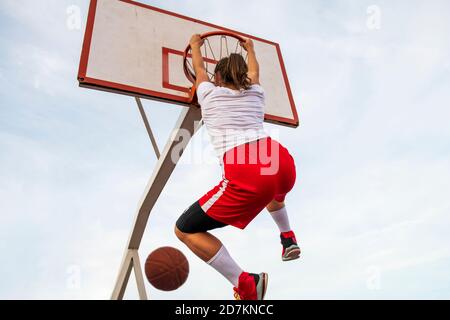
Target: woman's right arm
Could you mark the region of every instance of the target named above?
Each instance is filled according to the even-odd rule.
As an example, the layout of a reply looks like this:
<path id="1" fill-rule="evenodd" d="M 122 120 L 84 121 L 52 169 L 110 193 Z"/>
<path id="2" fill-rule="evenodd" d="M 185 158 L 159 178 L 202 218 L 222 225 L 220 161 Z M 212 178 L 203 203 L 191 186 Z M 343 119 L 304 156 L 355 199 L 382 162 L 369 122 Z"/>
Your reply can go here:
<path id="1" fill-rule="evenodd" d="M 204 64 L 203 58 L 200 49 L 203 44 L 203 40 L 199 34 L 194 34 L 191 38 L 190 42 L 193 66 L 194 71 L 196 76 L 196 87 L 198 88 L 202 82 L 209 82 L 209 78 L 206 71 Z"/>
<path id="2" fill-rule="evenodd" d="M 259 76 L 259 64 L 257 60 L 253 42 L 251 39 L 247 39 L 244 43 L 241 44 L 243 48 L 247 51 L 248 55 L 248 76 L 251 80 L 251 84 L 256 84 L 260 85 Z"/>

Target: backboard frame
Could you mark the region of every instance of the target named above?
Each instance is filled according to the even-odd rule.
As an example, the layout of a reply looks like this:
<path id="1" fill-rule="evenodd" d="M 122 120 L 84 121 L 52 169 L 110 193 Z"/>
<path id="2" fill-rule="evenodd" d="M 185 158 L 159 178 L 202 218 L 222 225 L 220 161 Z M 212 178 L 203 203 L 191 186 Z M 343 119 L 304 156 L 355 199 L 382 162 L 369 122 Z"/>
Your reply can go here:
<path id="1" fill-rule="evenodd" d="M 153 91 L 148 89 L 131 86 L 88 77 L 87 73 L 92 37 L 94 29 L 95 17 L 98 0 L 91 0 L 88 15 L 85 35 L 82 50 L 78 75 L 79 86 L 82 87 L 99 90 L 148 99 L 180 105 L 187 106 L 192 105 L 189 97 L 184 98 L 179 96 L 161 92 Z M 298 127 L 299 123 L 299 119 L 296 107 L 289 82 L 284 62 L 279 44 L 243 33 L 179 14 L 152 6 L 131 0 L 116 0 L 122 2 L 158 12 L 197 23 L 215 29 L 234 33 L 244 37 L 263 42 L 275 46 L 279 60 L 287 95 L 289 100 L 293 116 L 292 119 L 269 114 L 265 114 L 265 121 L 268 122 L 291 127 Z"/>

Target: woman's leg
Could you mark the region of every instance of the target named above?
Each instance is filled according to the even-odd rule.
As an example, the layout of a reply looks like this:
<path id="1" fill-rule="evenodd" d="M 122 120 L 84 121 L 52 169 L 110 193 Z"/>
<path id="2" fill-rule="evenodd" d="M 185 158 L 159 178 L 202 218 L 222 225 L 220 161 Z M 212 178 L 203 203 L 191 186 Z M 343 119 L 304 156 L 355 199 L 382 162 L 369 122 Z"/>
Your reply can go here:
<path id="1" fill-rule="evenodd" d="M 299 258 L 301 251 L 298 246 L 296 238 L 294 233 L 291 229 L 288 216 L 285 205 L 284 201 L 279 201 L 273 200 L 266 208 L 270 213 L 273 219 L 277 225 L 280 231 L 280 237 L 283 248 L 282 255 L 282 261 L 290 261 Z"/>
<path id="2" fill-rule="evenodd" d="M 201 232 L 192 234 L 184 233 L 177 228 L 179 227 L 175 227 L 175 233 L 179 240 L 183 242 L 192 252 L 205 262 L 209 261 L 215 256 L 222 246 L 221 241 L 211 234 L 207 232 Z"/>
<path id="3" fill-rule="evenodd" d="M 234 287 L 238 287 L 239 283 L 239 278 L 243 271 L 230 255 L 219 239 L 207 232 L 189 233 L 184 233 L 175 226 L 175 234 L 189 249 L 201 259 L 215 269 L 231 282 Z"/>
<path id="4" fill-rule="evenodd" d="M 275 200 L 271 200 L 273 201 L 269 203 L 266 208 L 270 213 L 273 219 L 277 225 L 281 233 L 283 233 L 291 231 L 290 222 L 289 224 L 289 219 L 284 200 L 283 202 L 279 202 Z"/>
<path id="5" fill-rule="evenodd" d="M 242 203 L 244 204 L 236 203 L 235 196 L 240 189 L 234 190 L 232 185 L 228 185 L 229 180 L 223 180 L 222 182 L 184 212 L 177 221 L 175 231 L 178 238 L 195 254 L 221 274 L 234 286 L 235 297 L 242 300 L 263 300 L 267 289 L 268 277 L 266 273 L 253 274 L 253 273 L 244 272 L 231 256 L 228 251 L 218 239 L 208 232 L 211 230 L 229 225 L 220 221 L 219 217 L 223 217 L 228 211 L 232 216 L 236 214 L 236 208 L 241 209 L 243 213 L 242 217 L 238 214 L 233 221 L 233 226 L 245 226 L 249 217 L 244 214 L 253 213 L 242 208 L 246 205 L 250 208 L 250 204 Z"/>
<path id="6" fill-rule="evenodd" d="M 204 212 L 198 201 L 192 205 L 181 215 L 176 224 L 175 229 L 175 234 L 193 253 L 220 273 L 232 283 L 237 288 L 238 282 L 239 277 L 243 271 L 232 258 L 219 239 L 218 239 L 207 231 L 227 226 L 227 225 L 211 218 Z"/>

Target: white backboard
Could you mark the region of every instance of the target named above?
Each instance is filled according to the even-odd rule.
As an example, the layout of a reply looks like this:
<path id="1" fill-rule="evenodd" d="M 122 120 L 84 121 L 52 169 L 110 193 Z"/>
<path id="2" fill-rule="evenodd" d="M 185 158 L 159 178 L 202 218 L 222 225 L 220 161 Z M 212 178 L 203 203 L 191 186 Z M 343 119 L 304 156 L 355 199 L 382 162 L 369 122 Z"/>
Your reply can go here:
<path id="1" fill-rule="evenodd" d="M 91 0 L 78 77 L 80 86 L 184 105 L 190 105 L 190 84 L 183 71 L 183 53 L 192 34 L 197 33 L 201 34 L 213 31 L 228 31 L 253 40 L 260 66 L 260 81 L 266 92 L 266 102 L 265 117 L 266 121 L 296 127 L 299 122 L 297 113 L 281 53 L 280 46 L 276 43 L 170 12 L 134 1 L 126 0 Z"/>

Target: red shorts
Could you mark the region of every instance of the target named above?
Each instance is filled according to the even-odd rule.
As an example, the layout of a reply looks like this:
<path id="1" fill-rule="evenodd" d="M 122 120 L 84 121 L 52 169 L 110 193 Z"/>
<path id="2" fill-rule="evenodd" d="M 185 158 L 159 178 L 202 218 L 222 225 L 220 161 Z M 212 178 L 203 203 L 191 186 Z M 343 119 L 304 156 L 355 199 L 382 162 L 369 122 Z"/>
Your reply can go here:
<path id="1" fill-rule="evenodd" d="M 273 200 L 283 202 L 286 195 L 293 187 L 296 179 L 296 172 L 294 160 L 285 147 L 269 137 L 238 146 L 226 152 L 223 159 L 223 180 L 215 187 L 200 199 L 199 203 L 205 213 L 212 218 L 217 221 L 243 229 Z"/>

